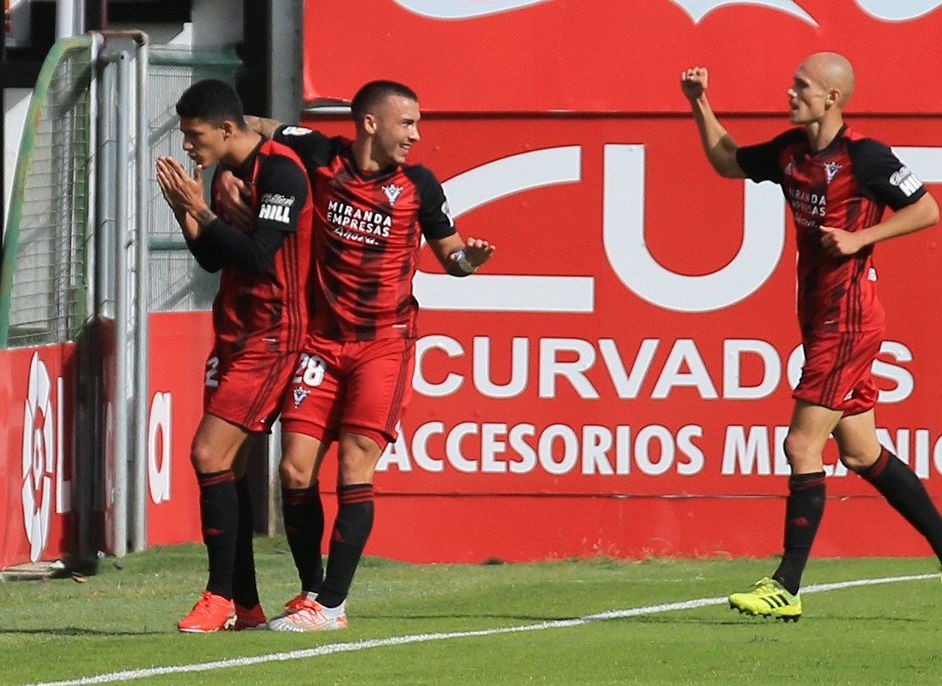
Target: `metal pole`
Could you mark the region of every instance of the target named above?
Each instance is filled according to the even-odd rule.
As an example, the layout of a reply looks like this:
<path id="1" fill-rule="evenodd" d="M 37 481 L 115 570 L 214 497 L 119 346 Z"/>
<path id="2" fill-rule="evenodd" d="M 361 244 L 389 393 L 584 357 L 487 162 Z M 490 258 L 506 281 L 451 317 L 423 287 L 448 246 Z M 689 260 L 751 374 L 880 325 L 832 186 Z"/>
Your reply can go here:
<path id="1" fill-rule="evenodd" d="M 88 175 L 93 180 L 89 189 L 86 232 L 94 248 L 87 251 L 89 282 L 86 299 L 86 311 L 91 314 L 93 324 L 86 327 L 78 342 L 78 373 L 85 381 L 74 390 L 73 394 L 76 404 L 72 461 L 73 475 L 73 507 L 76 518 L 76 536 L 78 560 L 83 566 L 96 559 L 98 547 L 92 543 L 97 539 L 93 513 L 95 509 L 100 460 L 101 436 L 106 432 L 96 431 L 101 425 L 99 410 L 101 394 L 102 373 L 100 337 L 102 312 L 99 306 L 99 296 L 105 282 L 101 272 L 109 262 L 101 251 L 103 229 L 102 190 L 105 186 L 100 175 L 103 164 L 98 144 L 101 139 L 107 140 L 103 122 L 97 115 L 102 108 L 98 99 L 101 92 L 101 78 L 97 69 L 101 40 L 100 34 L 92 34 L 91 61 L 94 72 L 90 82 L 89 113 L 89 146 Z"/>
<path id="2" fill-rule="evenodd" d="M 128 252 L 129 244 L 128 207 L 128 174 L 130 163 L 130 132 L 129 99 L 130 75 L 129 55 L 126 50 L 117 54 L 118 84 L 116 155 L 115 260 L 116 279 L 115 288 L 115 342 L 114 445 L 115 457 L 114 550 L 116 557 L 122 557 L 127 553 L 128 511 L 129 410 L 128 355 L 129 334 Z"/>
<path id="3" fill-rule="evenodd" d="M 57 0 L 56 5 L 56 41 L 73 36 L 82 34 L 84 31 L 84 4 L 83 0 Z"/>
<path id="4" fill-rule="evenodd" d="M 135 325 L 134 404 L 134 461 L 133 477 L 135 486 L 134 523 L 131 540 L 131 550 L 138 551 L 147 549 L 147 493 L 149 417 L 149 390 L 148 386 L 149 368 L 149 308 L 150 304 L 149 281 L 149 185 L 150 173 L 149 114 L 147 94 L 148 52 L 147 36 L 141 33 L 136 58 L 136 145 L 135 149 L 136 207 L 135 225 L 136 243 Z"/>

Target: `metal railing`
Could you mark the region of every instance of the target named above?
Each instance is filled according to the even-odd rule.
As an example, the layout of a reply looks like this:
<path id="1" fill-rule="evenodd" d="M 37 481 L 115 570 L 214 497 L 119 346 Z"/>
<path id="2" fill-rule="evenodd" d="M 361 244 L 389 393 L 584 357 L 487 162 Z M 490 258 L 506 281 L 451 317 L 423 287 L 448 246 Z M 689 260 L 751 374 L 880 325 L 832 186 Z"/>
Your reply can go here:
<path id="1" fill-rule="evenodd" d="M 105 508 L 105 547 L 118 556 L 147 547 L 148 320 L 150 311 L 206 309 L 210 306 L 218 282 L 195 267 L 169 208 L 160 200 L 154 173 L 156 156 L 180 153 L 182 140 L 173 106 L 182 91 L 197 79 L 213 77 L 232 81 L 240 62 L 232 50 L 206 52 L 167 47 L 151 50 L 145 34 L 133 31 L 96 33 L 62 40 L 48 53 L 31 99 L 17 165 L 0 270 L 0 348 L 80 341 L 82 382 L 78 394 L 86 394 L 74 413 L 76 468 L 90 475 L 75 499 L 78 508 Z M 79 525 L 79 547 L 87 549 L 90 535 Z"/>
<path id="2" fill-rule="evenodd" d="M 0 275 L 0 347 L 33 345 L 66 341 L 74 338 L 86 321 L 89 277 L 88 256 L 92 145 L 91 90 L 95 42 L 89 35 L 58 42 L 50 52 L 40 72 L 29 107 L 15 173 Z"/>

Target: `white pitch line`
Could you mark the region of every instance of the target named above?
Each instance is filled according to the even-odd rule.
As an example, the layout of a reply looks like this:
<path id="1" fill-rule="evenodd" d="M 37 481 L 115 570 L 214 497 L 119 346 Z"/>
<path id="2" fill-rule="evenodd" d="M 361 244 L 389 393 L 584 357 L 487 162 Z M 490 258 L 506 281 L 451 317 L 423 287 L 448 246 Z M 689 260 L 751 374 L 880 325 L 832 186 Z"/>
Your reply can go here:
<path id="1" fill-rule="evenodd" d="M 604 612 L 571 619 L 549 621 L 509 627 L 457 632 L 418 634 L 345 643 L 329 644 L 315 648 L 194 664 L 129 670 L 63 681 L 33 683 L 24 686 L 81 686 L 119 682 L 171 674 L 210 671 L 220 669 L 249 666 L 264 663 L 296 660 L 367 649 L 443 640 L 480 637 L 577 626 L 594 622 L 650 615 L 679 610 L 685 610 L 725 604 L 727 597 L 712 597 L 686 601 Z M 812 585 L 802 588 L 802 594 L 810 594 L 854 587 L 934 579 L 939 579 L 939 574 L 916 575 L 876 578 Z"/>

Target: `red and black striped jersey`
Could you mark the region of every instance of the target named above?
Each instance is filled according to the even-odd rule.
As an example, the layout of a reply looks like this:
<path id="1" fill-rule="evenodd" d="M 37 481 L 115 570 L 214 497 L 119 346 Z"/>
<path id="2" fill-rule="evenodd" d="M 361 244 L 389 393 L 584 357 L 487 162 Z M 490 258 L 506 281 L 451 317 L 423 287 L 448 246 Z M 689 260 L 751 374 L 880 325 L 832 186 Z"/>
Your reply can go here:
<path id="1" fill-rule="evenodd" d="M 307 331 L 312 283 L 310 270 L 311 254 L 312 197 L 308 178 L 298 157 L 290 148 L 272 141 L 263 141 L 239 168 L 231 171 L 245 182 L 250 192 L 247 202 L 255 212 L 253 227 L 244 233 L 229 225 L 222 203 L 217 202 L 219 167 L 212 183 L 211 204 L 218 217 L 191 246 L 201 265 L 212 271 L 221 270 L 219 289 L 213 304 L 213 323 L 217 346 L 221 345 L 231 350 L 258 347 L 274 351 L 290 352 L 302 349 Z"/>
<path id="2" fill-rule="evenodd" d="M 314 255 L 316 279 L 315 304 L 311 322 L 311 332 L 335 340 L 366 340 L 400 337 L 415 337 L 418 304 L 413 294 L 413 278 L 416 271 L 422 237 L 440 239 L 455 233 L 442 187 L 431 171 L 420 165 L 398 165 L 368 174 L 359 169 L 351 154 L 351 140 L 341 137 L 330 138 L 306 128 L 291 126 L 278 129 L 274 138 L 294 148 L 307 168 L 314 196 Z"/>
<path id="3" fill-rule="evenodd" d="M 804 334 L 827 331 L 850 332 L 878 330 L 884 326 L 885 314 L 876 291 L 877 274 L 871 245 L 851 256 L 835 257 L 828 254 L 821 245 L 821 225 L 856 232 L 881 222 L 886 206 L 898 210 L 917 201 L 926 191 L 923 185 L 886 145 L 860 135 L 845 125 L 826 148 L 812 151 L 806 132 L 799 128 L 792 129 L 763 144 L 740 147 L 737 152 L 737 162 L 747 177 L 755 181 L 770 180 L 780 185 L 793 214 L 798 247 L 798 317 Z"/>

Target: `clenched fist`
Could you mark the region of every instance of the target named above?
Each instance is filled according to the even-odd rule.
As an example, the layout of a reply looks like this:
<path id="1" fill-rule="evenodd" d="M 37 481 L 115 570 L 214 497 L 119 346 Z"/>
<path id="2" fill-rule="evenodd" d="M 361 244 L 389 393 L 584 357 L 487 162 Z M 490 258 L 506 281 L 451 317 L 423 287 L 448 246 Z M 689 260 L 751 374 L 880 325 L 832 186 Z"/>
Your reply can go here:
<path id="1" fill-rule="evenodd" d="M 681 87 L 684 94 L 691 101 L 698 99 L 706 90 L 708 85 L 708 70 L 703 67 L 691 67 L 681 73 Z"/>

